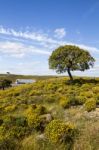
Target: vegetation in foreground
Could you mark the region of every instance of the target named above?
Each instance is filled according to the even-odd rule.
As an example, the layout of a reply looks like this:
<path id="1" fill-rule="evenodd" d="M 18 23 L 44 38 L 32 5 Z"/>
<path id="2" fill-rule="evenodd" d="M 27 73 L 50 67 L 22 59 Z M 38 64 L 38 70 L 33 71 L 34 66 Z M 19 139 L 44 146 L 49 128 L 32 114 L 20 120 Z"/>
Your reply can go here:
<path id="1" fill-rule="evenodd" d="M 28 85 L 24 85 L 17 87 L 11 88 L 3 91 L 2 89 L 0 92 L 0 150 L 98 150 L 99 148 L 98 144 L 99 136 L 99 107 L 98 109 L 99 101 L 99 79 L 90 79 L 88 78 L 84 79 L 76 78 L 71 84 L 68 80 L 68 78 L 61 77 L 59 78 L 52 78 L 44 80 L 40 80 L 35 83 Z"/>

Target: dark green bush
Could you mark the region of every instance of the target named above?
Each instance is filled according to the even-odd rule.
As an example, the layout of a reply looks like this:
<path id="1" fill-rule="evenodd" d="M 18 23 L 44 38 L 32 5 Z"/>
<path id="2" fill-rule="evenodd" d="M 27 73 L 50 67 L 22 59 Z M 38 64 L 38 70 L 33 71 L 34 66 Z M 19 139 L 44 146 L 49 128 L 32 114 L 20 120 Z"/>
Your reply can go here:
<path id="1" fill-rule="evenodd" d="M 17 139 L 24 137 L 28 132 L 27 133 L 27 128 L 26 127 L 18 126 L 13 126 L 10 130 L 9 128 L 8 134 L 9 136 L 15 138 L 19 138 Z"/>
<path id="2" fill-rule="evenodd" d="M 23 126 L 23 127 L 27 126 L 27 122 L 26 117 L 20 116 L 21 117 L 17 117 L 16 116 L 15 121 L 16 126 Z"/>
<path id="3" fill-rule="evenodd" d="M 0 137 L 0 150 L 16 150 L 16 146 L 17 148 L 18 150 L 18 145 L 19 145 L 17 140 L 13 139 L 15 138 L 6 137 L 2 137 L 2 140 Z"/>
<path id="4" fill-rule="evenodd" d="M 84 96 L 77 96 L 76 99 L 77 104 L 80 105 L 84 104 L 86 102 L 87 98 Z"/>

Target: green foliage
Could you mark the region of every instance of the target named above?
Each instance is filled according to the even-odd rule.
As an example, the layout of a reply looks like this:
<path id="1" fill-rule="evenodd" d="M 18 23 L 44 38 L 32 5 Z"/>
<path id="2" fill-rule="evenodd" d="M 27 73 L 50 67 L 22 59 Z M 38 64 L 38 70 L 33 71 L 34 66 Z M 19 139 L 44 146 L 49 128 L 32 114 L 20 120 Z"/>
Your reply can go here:
<path id="1" fill-rule="evenodd" d="M 17 118 L 16 116 L 15 121 L 16 126 L 20 126 L 24 127 L 27 126 L 27 121 L 26 117 L 22 116 L 18 117 Z"/>
<path id="2" fill-rule="evenodd" d="M 4 116 L 3 119 L 3 123 L 5 127 L 9 128 L 15 124 L 14 120 L 16 119 L 11 115 L 7 115 L 9 116 Z"/>
<path id="3" fill-rule="evenodd" d="M 15 150 L 17 146 L 17 150 L 18 148 L 18 144 L 17 140 L 13 139 L 15 138 L 5 137 L 0 137 L 0 150 Z"/>
<path id="4" fill-rule="evenodd" d="M 11 130 L 10 129 L 8 134 L 12 137 L 16 139 L 19 139 L 23 137 L 27 134 L 27 128 L 26 127 L 18 126 L 13 126 Z"/>
<path id="5" fill-rule="evenodd" d="M 57 73 L 62 73 L 67 71 L 72 81 L 72 77 L 70 71 L 70 70 L 75 71 L 73 70 L 78 70 L 83 71 L 87 69 L 88 69 L 93 66 L 95 60 L 94 59 L 90 54 L 89 52 L 80 48 L 76 46 L 68 45 L 64 45 L 66 46 L 61 46 L 53 51 L 52 54 L 49 59 L 49 65 L 50 69 L 55 69 Z"/>
<path id="6" fill-rule="evenodd" d="M 95 99 L 96 97 L 96 104 L 99 105 L 99 93 L 97 93 Z"/>
<path id="7" fill-rule="evenodd" d="M 96 109 L 96 101 L 95 100 L 91 98 L 92 99 L 88 99 L 85 103 L 85 110 L 87 110 L 89 112 Z"/>
<path id="8" fill-rule="evenodd" d="M 78 95 L 80 96 L 76 96 L 77 103 L 80 105 L 84 104 L 86 102 L 87 98 L 86 96 Z"/>
<path id="9" fill-rule="evenodd" d="M 5 79 L 1 79 L 0 82 L 0 88 L 4 89 L 3 90 L 7 87 L 10 87 L 12 82 L 11 80 Z"/>

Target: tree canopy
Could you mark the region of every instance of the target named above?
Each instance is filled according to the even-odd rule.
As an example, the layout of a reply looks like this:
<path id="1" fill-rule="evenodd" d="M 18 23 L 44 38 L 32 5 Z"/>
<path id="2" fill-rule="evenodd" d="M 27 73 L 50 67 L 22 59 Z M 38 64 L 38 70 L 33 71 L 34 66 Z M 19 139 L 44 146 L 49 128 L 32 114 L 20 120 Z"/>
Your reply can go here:
<path id="1" fill-rule="evenodd" d="M 11 80 L 5 79 L 1 79 L 0 82 L 0 88 L 4 89 L 3 90 L 7 87 L 10 87 L 12 82 Z"/>
<path id="2" fill-rule="evenodd" d="M 93 67 L 95 60 L 90 54 L 87 50 L 82 49 L 77 46 L 69 45 L 64 45 L 66 46 L 61 46 L 54 50 L 49 58 L 49 65 L 50 69 L 55 69 L 57 73 L 63 73 L 67 71 L 71 80 L 73 80 L 73 78 L 71 74 L 71 71 L 80 70 L 80 71 L 84 71 L 88 69 L 90 69 L 90 67 Z"/>

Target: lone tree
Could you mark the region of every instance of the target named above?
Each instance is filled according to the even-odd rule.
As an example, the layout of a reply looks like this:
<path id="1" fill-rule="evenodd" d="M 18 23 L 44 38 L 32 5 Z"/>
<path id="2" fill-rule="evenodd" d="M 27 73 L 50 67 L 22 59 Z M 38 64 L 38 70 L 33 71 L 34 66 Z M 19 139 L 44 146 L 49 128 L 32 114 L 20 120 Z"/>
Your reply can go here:
<path id="1" fill-rule="evenodd" d="M 90 69 L 90 67 L 93 67 L 95 60 L 90 54 L 89 52 L 76 46 L 70 45 L 64 45 L 66 46 L 61 46 L 53 51 L 50 57 L 49 58 L 49 68 L 51 69 L 55 69 L 57 73 L 63 73 L 67 71 L 71 81 L 73 81 L 73 77 L 72 76 L 71 71 L 80 70 L 80 71 L 84 71 L 88 69 Z"/>
<path id="2" fill-rule="evenodd" d="M 12 81 L 7 79 L 1 79 L 0 82 L 0 89 L 1 87 L 4 91 L 4 89 L 11 86 Z"/>

